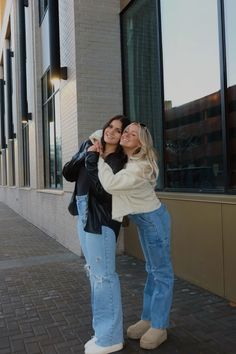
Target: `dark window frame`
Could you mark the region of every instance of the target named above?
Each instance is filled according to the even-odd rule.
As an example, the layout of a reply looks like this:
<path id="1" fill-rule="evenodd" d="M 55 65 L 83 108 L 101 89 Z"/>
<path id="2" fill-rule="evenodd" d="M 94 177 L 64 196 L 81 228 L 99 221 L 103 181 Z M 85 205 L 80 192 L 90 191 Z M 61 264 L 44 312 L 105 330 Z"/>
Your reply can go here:
<path id="1" fill-rule="evenodd" d="M 155 79 L 159 84 L 156 91 L 155 95 L 157 96 L 157 101 L 162 104 L 157 104 L 157 113 L 156 111 L 157 116 L 163 116 L 164 106 L 162 102 L 164 102 L 163 97 L 163 92 L 162 83 L 163 79 L 162 74 L 162 49 L 160 33 L 161 24 L 160 23 L 160 16 L 159 18 L 160 13 L 159 9 L 160 5 L 158 0 L 154 0 L 152 5 L 156 8 L 156 21 L 157 25 L 156 34 L 156 42 L 154 46 L 156 48 L 158 57 L 155 70 L 156 70 L 155 75 L 154 74 Z M 128 94 L 126 89 L 125 78 L 125 63 L 124 56 L 125 58 L 124 42 L 122 34 L 124 27 L 122 19 L 123 15 L 131 8 L 136 5 L 136 0 L 131 0 L 127 5 L 121 12 L 120 14 L 121 50 L 122 79 L 123 108 L 124 114 L 129 117 L 131 121 L 136 117 L 131 117 L 128 112 L 128 108 L 126 104 L 127 99 L 126 95 Z M 160 189 L 164 182 L 164 173 L 163 168 L 160 168 L 159 173 L 158 184 L 157 189 Z M 163 164 L 162 158 L 163 154 L 163 142 L 158 147 L 158 151 L 160 159 L 159 161 L 159 165 Z M 159 130 L 164 137 L 164 129 L 162 120 L 158 125 L 158 132 Z M 149 125 L 145 118 L 137 118 L 136 119 L 140 120 L 141 119 L 145 124 Z M 153 134 L 153 141 L 158 140 Z"/>
<path id="2" fill-rule="evenodd" d="M 55 104 L 55 98 L 58 93 L 59 95 L 59 88 L 55 90 L 50 80 L 50 68 L 48 68 L 44 74 L 41 80 L 42 94 L 42 114 L 43 122 L 42 120 L 43 128 L 43 135 L 44 157 L 44 187 L 50 189 L 54 189 L 61 190 L 63 187 L 62 178 L 62 174 L 60 177 L 60 182 L 57 182 L 57 174 L 58 166 L 57 155 L 56 132 L 56 127 Z M 54 124 L 53 128 L 54 138 L 53 142 L 54 150 L 54 158 L 53 169 L 51 168 L 50 149 L 50 141 L 49 137 L 50 133 L 50 129 L 48 129 L 49 119 L 49 111 L 51 112 L 53 120 L 52 120 Z M 51 182 L 52 170 L 55 181 L 55 186 Z M 45 115 L 45 111 L 48 113 Z M 44 85 L 46 81 L 46 86 Z"/>
<path id="3" fill-rule="evenodd" d="M 30 187 L 30 154 L 29 135 L 29 124 L 27 123 L 22 123 L 22 132 L 21 130 L 22 136 L 22 149 L 23 169 L 23 186 L 26 187 Z"/>
<path id="4" fill-rule="evenodd" d="M 220 64 L 219 69 L 220 75 L 221 91 L 220 93 L 221 97 L 220 104 L 221 102 L 222 144 L 223 168 L 223 189 L 203 189 L 187 188 L 167 188 L 166 185 L 165 171 L 161 170 L 162 180 L 159 190 L 169 192 L 193 193 L 202 194 L 206 193 L 213 194 L 229 194 L 233 195 L 236 194 L 236 190 L 231 188 L 229 184 L 230 167 L 229 162 L 229 129 L 227 125 L 227 119 L 229 110 L 229 106 L 227 100 L 227 84 L 226 61 L 226 49 L 225 26 L 224 0 L 217 0 L 219 33 L 219 46 Z M 161 118 L 163 126 L 163 152 L 165 148 L 164 116 L 164 91 L 163 68 L 162 42 L 161 25 L 161 0 L 156 0 L 157 22 L 157 31 L 158 51 L 160 54 L 160 64 L 158 68 L 158 76 L 161 81 L 160 88 L 161 92 L 159 96 L 159 103 L 162 111 Z M 122 16 L 135 4 L 137 0 L 131 0 L 128 4 L 120 13 L 121 33 L 121 44 L 122 66 L 122 75 L 123 97 L 123 108 L 125 115 L 127 111 L 126 103 L 127 95 L 125 81 L 124 56 L 122 32 Z"/>
<path id="5" fill-rule="evenodd" d="M 39 18 L 39 25 L 40 27 L 42 23 L 46 13 L 48 9 L 48 0 L 38 0 L 38 4 Z"/>
<path id="6" fill-rule="evenodd" d="M 6 83 L 7 113 L 7 117 L 8 135 L 7 140 L 8 138 L 8 150 L 9 148 L 10 141 L 12 141 L 12 151 L 11 158 L 12 172 L 12 176 L 11 185 L 14 186 L 16 185 L 16 176 L 15 155 L 15 142 L 16 134 L 14 130 L 13 113 L 13 79 L 12 58 L 14 57 L 14 53 L 11 49 L 10 47 L 6 49 Z M 10 41 L 10 36 L 9 38 L 9 43 Z"/>

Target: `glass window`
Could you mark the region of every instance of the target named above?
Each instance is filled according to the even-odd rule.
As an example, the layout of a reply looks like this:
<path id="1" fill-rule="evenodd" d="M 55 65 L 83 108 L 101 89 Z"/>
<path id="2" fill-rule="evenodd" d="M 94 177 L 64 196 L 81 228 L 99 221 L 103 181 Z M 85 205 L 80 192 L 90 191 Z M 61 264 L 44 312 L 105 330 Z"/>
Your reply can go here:
<path id="1" fill-rule="evenodd" d="M 13 104 L 13 91 L 14 89 L 13 84 L 13 80 L 12 73 L 13 75 L 12 65 L 13 51 L 12 53 L 11 49 L 6 49 L 6 85 L 7 107 L 7 119 L 8 137 L 8 141 L 7 145 L 8 151 L 7 157 L 8 155 L 8 165 L 9 169 L 8 174 L 8 182 L 10 186 L 15 185 L 15 136 L 14 127 Z M 11 37 L 9 37 L 9 44 L 11 48 Z"/>
<path id="2" fill-rule="evenodd" d="M 0 184 L 2 185 L 6 185 L 7 183 L 7 174 L 6 155 L 6 147 L 7 149 L 6 141 L 5 120 L 5 88 L 4 79 L 0 79 L 0 133 L 1 131 L 0 138 Z M 2 71 L 4 71 L 3 69 L 2 67 Z"/>
<path id="3" fill-rule="evenodd" d="M 50 72 L 48 71 L 45 75 L 42 80 L 43 104 L 43 120 L 44 142 L 44 155 L 45 177 L 45 188 L 62 188 L 62 163 L 61 140 L 60 117 L 60 111 L 59 90 L 57 86 L 51 84 L 50 79 Z"/>
<path id="4" fill-rule="evenodd" d="M 232 0 L 219 1 L 215 0 L 163 0 L 157 1 L 137 0 L 132 2 L 121 12 L 121 21 L 124 104 L 125 114 L 132 120 L 143 121 L 150 129 L 154 138 L 155 145 L 160 154 L 160 161 L 159 165 L 161 174 L 158 187 L 164 190 L 220 193 L 225 192 L 235 193 L 236 187 L 236 59 L 235 24 L 236 2 Z"/>
<path id="5" fill-rule="evenodd" d="M 29 127 L 28 123 L 22 123 L 22 144 L 23 150 L 22 148 L 23 166 L 23 185 L 26 186 L 30 186 L 30 169 L 29 150 Z"/>
<path id="6" fill-rule="evenodd" d="M 227 72 L 227 101 L 228 105 L 227 109 L 228 115 L 228 127 L 229 135 L 228 133 L 229 141 L 229 153 L 230 175 L 230 189 L 236 189 L 236 46 L 235 35 L 236 27 L 235 18 L 236 8 L 236 4 L 235 0 L 225 0 L 225 18 L 226 50 Z"/>
<path id="7" fill-rule="evenodd" d="M 0 185 L 2 185 L 2 153 L 0 150 Z"/>
<path id="8" fill-rule="evenodd" d="M 161 0 L 161 7 L 162 37 L 163 55 L 164 101 L 164 129 L 165 143 L 164 148 L 165 170 L 165 188 L 203 191 L 208 190 L 223 190 L 224 185 L 223 166 L 221 114 L 220 73 L 218 23 L 217 0 L 180 0 L 176 1 L 168 0 Z"/>
<path id="9" fill-rule="evenodd" d="M 160 156 L 162 156 L 162 130 L 161 107 L 158 103 L 161 92 L 160 80 L 158 76 L 158 66 L 160 65 L 158 52 L 157 33 L 157 21 L 156 0 L 140 0 L 134 2 L 121 16 L 122 42 L 123 61 L 124 105 L 125 114 L 131 119 L 145 123 L 149 128 L 153 135 L 154 141 Z M 159 182 L 161 185 L 161 178 Z"/>
<path id="10" fill-rule="evenodd" d="M 39 18 L 41 24 L 42 21 L 48 6 L 48 0 L 38 0 L 39 2 Z"/>
<path id="11" fill-rule="evenodd" d="M 5 149 L 6 147 L 6 140 L 5 121 L 5 87 L 4 80 L 2 79 L 0 79 L 0 133 L 1 131 L 0 138 L 0 149 Z"/>

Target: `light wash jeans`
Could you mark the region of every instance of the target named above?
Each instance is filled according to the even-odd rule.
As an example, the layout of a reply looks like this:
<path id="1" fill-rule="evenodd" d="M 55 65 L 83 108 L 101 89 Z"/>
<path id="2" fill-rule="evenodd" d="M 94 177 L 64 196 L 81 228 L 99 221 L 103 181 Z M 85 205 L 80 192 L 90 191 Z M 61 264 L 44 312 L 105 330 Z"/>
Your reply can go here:
<path id="1" fill-rule="evenodd" d="M 170 253 L 170 243 L 171 225 L 170 216 L 165 205 L 161 204 L 160 208 L 152 212 L 142 213 L 129 215 L 130 219 L 136 224 L 138 231 L 139 237 L 146 263 L 147 278 L 144 290 L 143 303 L 143 309 L 141 319 L 151 321 L 151 326 L 154 328 L 159 328 L 164 329 L 168 327 L 169 323 L 169 316 L 172 303 L 174 277 Z"/>
<path id="2" fill-rule="evenodd" d="M 121 296 L 120 283 L 118 275 L 116 272 L 116 238 L 113 230 L 106 226 L 102 226 L 102 234 L 93 234 L 84 231 L 83 227 L 85 226 L 87 214 L 87 196 L 79 196 L 77 199 L 77 206 L 79 214 L 78 221 L 78 232 L 81 245 L 86 261 L 86 268 L 89 276 L 91 288 L 91 300 L 93 320 L 93 325 L 94 333 L 97 339 L 96 344 L 103 346 L 108 346 L 116 344 L 123 343 L 123 318 L 121 300 Z"/>
<path id="3" fill-rule="evenodd" d="M 77 231 L 80 243 L 81 248 L 83 252 L 85 259 L 87 259 L 86 239 L 86 233 L 84 230 L 85 225 L 86 225 L 88 210 L 88 195 L 85 195 L 81 196 L 76 196 L 76 200 L 78 213 L 77 224 Z"/>

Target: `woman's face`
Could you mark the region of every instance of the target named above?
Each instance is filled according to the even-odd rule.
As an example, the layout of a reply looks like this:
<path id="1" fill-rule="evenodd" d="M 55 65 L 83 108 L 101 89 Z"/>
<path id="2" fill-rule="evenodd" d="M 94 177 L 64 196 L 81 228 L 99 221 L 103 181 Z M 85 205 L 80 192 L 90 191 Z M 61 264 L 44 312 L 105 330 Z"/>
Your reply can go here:
<path id="1" fill-rule="evenodd" d="M 113 120 L 110 124 L 104 131 L 104 140 L 106 144 L 115 145 L 117 145 L 119 142 L 121 137 L 122 131 L 122 122 L 119 120 Z"/>
<path id="2" fill-rule="evenodd" d="M 120 145 L 122 145 L 125 150 L 130 150 L 134 151 L 141 146 L 141 144 L 139 138 L 139 131 L 140 127 L 138 125 L 134 124 L 131 124 L 127 126 L 123 132 L 122 137 L 121 135 Z"/>

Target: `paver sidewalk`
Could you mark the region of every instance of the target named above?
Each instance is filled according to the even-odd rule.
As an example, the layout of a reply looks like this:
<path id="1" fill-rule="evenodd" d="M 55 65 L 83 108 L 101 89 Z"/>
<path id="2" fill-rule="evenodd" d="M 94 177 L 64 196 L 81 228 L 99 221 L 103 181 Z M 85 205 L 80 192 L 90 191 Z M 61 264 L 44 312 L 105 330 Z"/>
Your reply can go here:
<path id="1" fill-rule="evenodd" d="M 89 284 L 83 268 L 84 263 L 83 259 L 72 253 L 0 202 L 0 354 L 16 353 L 21 354 L 29 353 L 58 354 L 76 353 L 83 354 L 83 343 L 88 340 L 92 333 L 91 324 Z M 119 353 L 128 354 L 156 354 L 211 354 L 215 353 L 236 354 L 236 309 L 229 306 L 227 301 L 219 297 L 179 279 L 175 279 L 174 301 L 171 316 L 171 324 L 168 341 L 155 350 L 149 351 L 139 349 L 138 341 L 134 341 L 126 339 L 126 347 Z M 119 256 L 116 261 L 121 281 L 124 315 L 124 328 L 139 319 L 142 301 L 142 294 L 145 278 L 144 263 L 129 256 Z"/>

